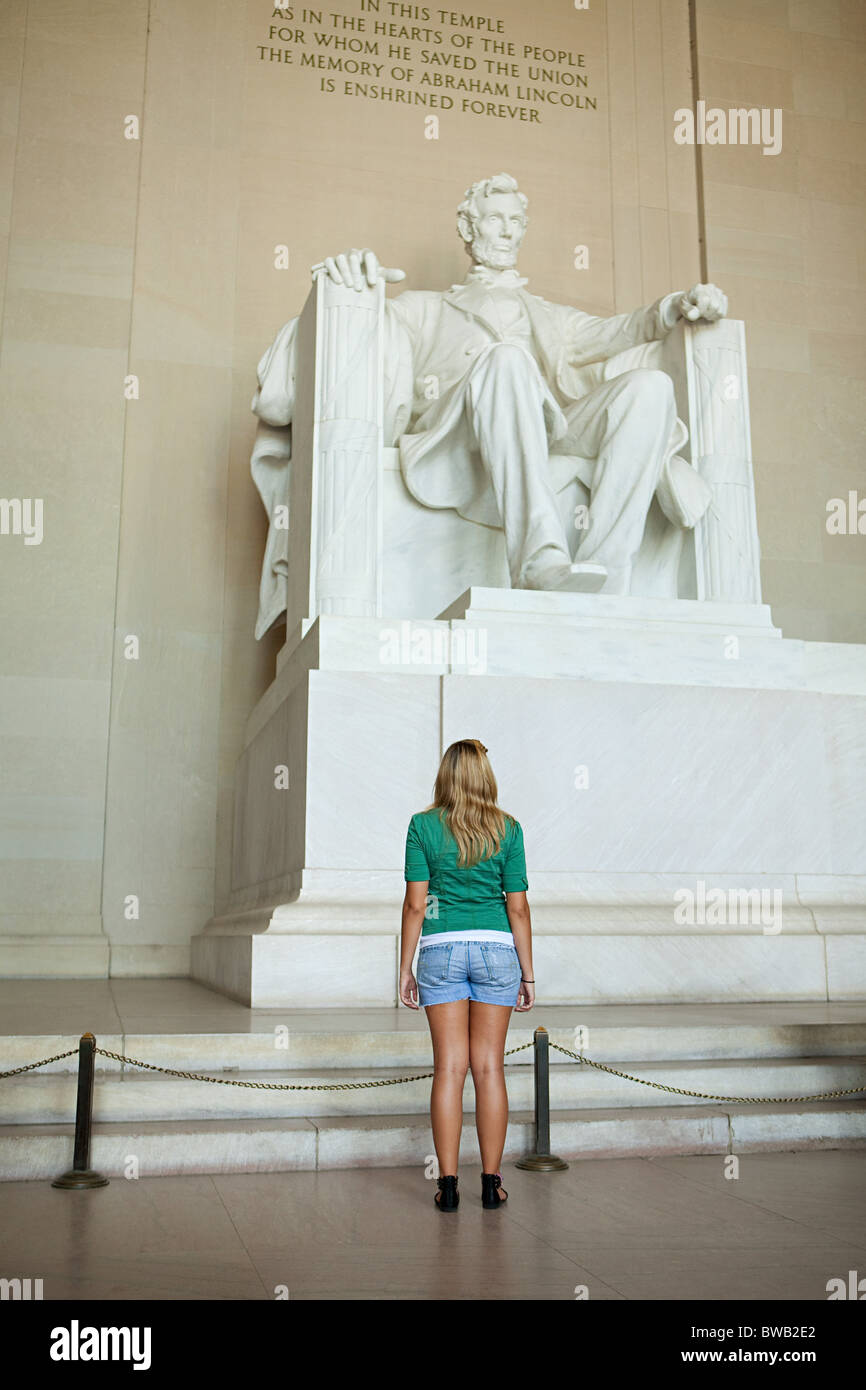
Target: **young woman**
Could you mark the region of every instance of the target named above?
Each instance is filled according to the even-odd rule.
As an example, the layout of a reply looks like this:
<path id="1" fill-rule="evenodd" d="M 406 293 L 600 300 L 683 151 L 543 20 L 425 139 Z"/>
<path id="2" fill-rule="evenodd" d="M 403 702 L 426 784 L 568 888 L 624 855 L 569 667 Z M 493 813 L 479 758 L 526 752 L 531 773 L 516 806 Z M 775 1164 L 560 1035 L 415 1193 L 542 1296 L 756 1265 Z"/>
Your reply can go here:
<path id="1" fill-rule="evenodd" d="M 507 1199 L 499 1170 L 507 1129 L 508 1101 L 504 1075 L 504 1046 L 511 1010 L 529 1011 L 535 998 L 525 860 L 521 825 L 497 806 L 497 784 L 484 747 L 477 739 L 452 743 L 441 760 L 431 806 L 411 818 L 406 843 L 399 999 L 410 1008 L 425 1008 L 433 1042 L 434 1070 L 431 1097 L 431 1119 L 440 1175 L 435 1199 L 441 1211 L 456 1209 L 459 1203 L 457 1168 L 463 1114 L 462 1098 L 467 1069 L 471 1068 L 476 1095 L 476 1124 L 482 1161 L 482 1206 L 492 1210 Z M 421 935 L 416 981 L 410 968 Z"/>

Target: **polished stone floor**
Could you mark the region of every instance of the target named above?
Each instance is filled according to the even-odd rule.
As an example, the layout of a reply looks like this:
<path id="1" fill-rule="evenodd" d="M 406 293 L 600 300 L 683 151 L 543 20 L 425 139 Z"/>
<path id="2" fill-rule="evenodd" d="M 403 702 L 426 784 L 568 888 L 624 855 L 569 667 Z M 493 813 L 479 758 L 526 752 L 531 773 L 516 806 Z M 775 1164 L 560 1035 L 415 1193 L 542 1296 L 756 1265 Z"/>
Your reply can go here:
<path id="1" fill-rule="evenodd" d="M 741 1154 L 737 1179 L 726 1178 L 724 1155 L 573 1160 L 565 1173 L 535 1174 L 504 1165 L 509 1204 L 495 1212 L 481 1210 L 477 1168 L 461 1170 L 462 1203 L 456 1214 L 437 1212 L 423 1166 L 113 1179 L 108 1187 L 86 1192 L 57 1191 L 46 1181 L 0 1181 L 0 1278 L 42 1278 L 45 1299 L 271 1300 L 283 1287 L 293 1300 L 572 1300 L 583 1286 L 595 1300 L 826 1300 L 829 1278 L 866 1277 L 866 1151 L 850 1149 Z M 294 1031 L 367 1031 L 427 1034 L 425 1017 L 408 1010 L 251 1011 L 188 980 L 37 981 L 0 981 L 0 1025 L 8 1043 L 18 1038 L 20 1061 L 35 1059 L 89 1028 L 102 1040 L 139 1034 L 194 1033 L 227 1039 L 272 1034 L 276 1022 L 289 1023 Z M 757 1025 L 797 1030 L 813 1024 L 844 1029 L 862 1025 L 866 1004 L 842 1003 L 593 1006 L 514 1018 L 512 1027 L 592 1025 L 691 1030 L 720 1027 L 726 1040 Z"/>
<path id="2" fill-rule="evenodd" d="M 595 1300 L 826 1300 L 828 1279 L 866 1276 L 866 1159 L 862 1149 L 742 1155 L 737 1178 L 726 1178 L 723 1156 L 577 1160 L 564 1172 L 537 1175 L 506 1164 L 503 1173 L 510 1200 L 502 1209 L 486 1213 L 480 1206 L 478 1172 L 468 1168 L 461 1173 L 462 1203 L 457 1213 L 440 1213 L 433 1206 L 433 1185 L 419 1168 L 114 1179 L 107 1188 L 81 1192 L 55 1190 L 46 1182 L 0 1183 L 0 1277 L 42 1278 L 44 1299 L 270 1300 L 283 1287 L 293 1300 L 574 1300 L 583 1285 Z"/>

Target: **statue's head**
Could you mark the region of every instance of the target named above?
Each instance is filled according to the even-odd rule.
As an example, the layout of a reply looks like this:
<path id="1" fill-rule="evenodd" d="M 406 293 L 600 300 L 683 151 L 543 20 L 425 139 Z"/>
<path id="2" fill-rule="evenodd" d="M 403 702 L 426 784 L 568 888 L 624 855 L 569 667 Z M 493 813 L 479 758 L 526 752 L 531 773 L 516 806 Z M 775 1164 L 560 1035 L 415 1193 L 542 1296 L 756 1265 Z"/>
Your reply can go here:
<path id="1" fill-rule="evenodd" d="M 468 189 L 458 209 L 457 228 L 466 245 L 467 252 L 475 262 L 498 269 L 516 265 L 519 248 L 528 224 L 527 208 L 529 200 L 519 190 L 517 182 L 512 176 L 502 173 L 475 183 Z"/>

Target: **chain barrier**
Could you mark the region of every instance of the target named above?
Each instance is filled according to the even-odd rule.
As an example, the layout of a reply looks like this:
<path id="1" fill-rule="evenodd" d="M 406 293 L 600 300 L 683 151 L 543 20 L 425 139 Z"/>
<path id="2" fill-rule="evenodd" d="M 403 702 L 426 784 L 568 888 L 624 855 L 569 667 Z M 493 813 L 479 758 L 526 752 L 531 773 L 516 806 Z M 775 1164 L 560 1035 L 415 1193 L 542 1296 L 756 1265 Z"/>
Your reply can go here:
<path id="1" fill-rule="evenodd" d="M 636 1077 L 577 1054 L 555 1043 L 551 1039 L 549 1046 L 579 1062 L 628 1080 L 670 1093 L 732 1103 L 751 1104 L 800 1103 L 814 1101 L 846 1095 L 866 1093 L 866 1085 L 862 1086 L 825 1092 L 813 1095 L 790 1097 L 756 1097 L 724 1096 L 669 1086 L 642 1078 Z"/>
<path id="2" fill-rule="evenodd" d="M 162 1067 L 118 1054 L 96 1047 L 96 1053 L 132 1065 L 167 1074 L 219 1084 L 230 1085 L 254 1089 L 304 1091 L 339 1091 L 380 1087 L 405 1083 L 431 1077 L 435 1074 L 431 1072 L 416 1075 L 367 1081 L 322 1084 L 316 1085 L 243 1081 L 230 1078 L 219 1078 Z M 533 1046 L 533 1039 L 508 1051 L 503 1055 L 508 1056 Z"/>
<path id="3" fill-rule="evenodd" d="M 33 1070 L 57 1060 L 63 1059 L 72 1055 L 77 1055 L 79 1050 L 78 1046 L 65 1052 L 46 1059 L 19 1067 L 9 1071 L 0 1072 L 0 1079 L 18 1075 L 25 1072 Z"/>
<path id="4" fill-rule="evenodd" d="M 407 1083 L 432 1077 L 434 1073 L 430 1072 L 409 1076 L 362 1081 L 324 1084 L 299 1084 L 250 1081 L 210 1076 L 151 1064 L 97 1047 L 93 1050 L 100 1055 L 122 1063 L 182 1078 L 252 1089 L 299 1091 L 341 1091 L 374 1088 Z M 777 1097 L 727 1096 L 674 1087 L 631 1075 L 573 1052 L 550 1040 L 549 1046 L 580 1064 L 589 1066 L 627 1080 L 669 1093 L 738 1104 L 802 1103 L 866 1093 L 866 1085 L 828 1091 L 812 1095 Z M 21 1074 L 75 1054 L 79 1050 L 75 1048 L 46 1059 L 0 1073 L 0 1079 Z M 504 1056 L 508 1057 L 534 1046 L 534 1038 L 527 1042 L 506 1051 Z"/>

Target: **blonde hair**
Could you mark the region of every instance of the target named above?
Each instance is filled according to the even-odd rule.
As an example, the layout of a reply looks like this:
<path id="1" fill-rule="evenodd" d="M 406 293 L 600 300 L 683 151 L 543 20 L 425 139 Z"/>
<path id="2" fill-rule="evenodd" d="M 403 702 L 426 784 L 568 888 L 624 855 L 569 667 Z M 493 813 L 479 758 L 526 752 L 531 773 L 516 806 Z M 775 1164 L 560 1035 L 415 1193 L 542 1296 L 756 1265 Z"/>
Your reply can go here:
<path id="1" fill-rule="evenodd" d="M 458 866 L 469 867 L 497 854 L 508 826 L 514 819 L 497 805 L 498 788 L 484 745 L 477 739 L 455 741 L 444 753 L 435 781 L 433 801 L 427 810 L 439 809 L 442 817 L 458 845 Z"/>

